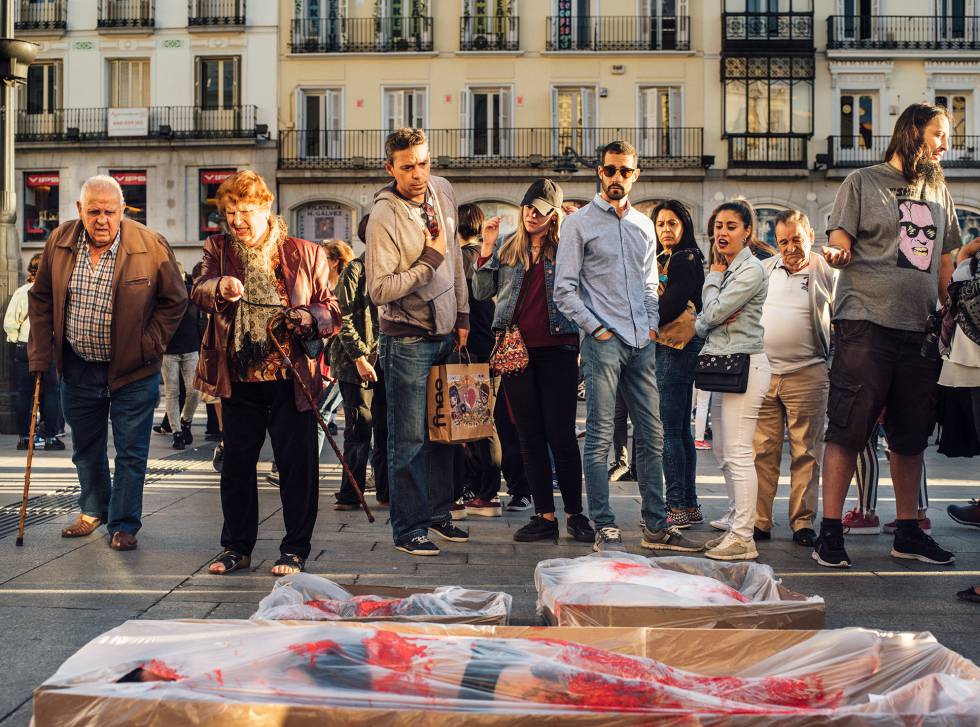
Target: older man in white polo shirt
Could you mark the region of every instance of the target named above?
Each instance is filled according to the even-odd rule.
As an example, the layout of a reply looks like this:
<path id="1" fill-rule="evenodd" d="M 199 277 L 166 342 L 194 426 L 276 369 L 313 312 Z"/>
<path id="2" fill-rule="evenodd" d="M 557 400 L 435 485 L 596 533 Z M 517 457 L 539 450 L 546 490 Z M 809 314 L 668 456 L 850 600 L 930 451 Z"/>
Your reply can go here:
<path id="1" fill-rule="evenodd" d="M 819 496 L 819 476 L 829 382 L 830 324 L 837 273 L 819 256 L 810 256 L 814 231 L 803 212 L 791 210 L 780 213 L 776 220 L 775 233 L 780 254 L 765 261 L 764 266 L 769 279 L 768 295 L 763 311 L 764 345 L 772 370 L 770 387 L 760 411 L 754 439 L 755 463 L 759 484 L 755 532 L 755 540 L 771 539 L 773 504 L 777 489 L 785 429 L 788 429 L 791 455 L 790 474 L 789 521 L 796 544 L 812 547 L 816 536 L 813 527 Z"/>

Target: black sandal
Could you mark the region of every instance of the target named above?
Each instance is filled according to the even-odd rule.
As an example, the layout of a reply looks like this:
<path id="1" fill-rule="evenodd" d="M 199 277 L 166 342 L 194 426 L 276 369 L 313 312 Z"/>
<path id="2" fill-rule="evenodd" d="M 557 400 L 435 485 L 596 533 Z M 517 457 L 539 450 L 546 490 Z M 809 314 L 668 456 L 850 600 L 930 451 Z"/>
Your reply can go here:
<path id="1" fill-rule="evenodd" d="M 298 555 L 287 553 L 283 553 L 273 566 L 272 573 L 277 576 L 283 576 L 303 572 L 305 568 L 305 560 Z M 289 568 L 289 572 L 281 573 L 275 572 L 275 568 L 284 567 Z"/>
<path id="2" fill-rule="evenodd" d="M 230 550 L 225 550 L 210 562 L 208 573 L 218 575 L 225 575 L 234 571 L 250 567 L 251 561 L 250 556 L 241 554 Z M 211 570 L 210 565 L 221 564 L 225 570 L 217 571 Z"/>

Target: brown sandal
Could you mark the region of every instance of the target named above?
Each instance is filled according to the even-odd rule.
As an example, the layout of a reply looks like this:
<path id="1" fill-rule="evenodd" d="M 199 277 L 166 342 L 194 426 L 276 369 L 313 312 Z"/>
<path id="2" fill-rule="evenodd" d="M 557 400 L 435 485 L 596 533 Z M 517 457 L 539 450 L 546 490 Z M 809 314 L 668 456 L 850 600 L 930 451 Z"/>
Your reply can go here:
<path id="1" fill-rule="evenodd" d="M 84 537 L 91 534 L 103 524 L 101 519 L 97 519 L 93 521 L 85 520 L 81 513 L 72 524 L 62 529 L 61 534 L 62 538 L 69 538 Z"/>

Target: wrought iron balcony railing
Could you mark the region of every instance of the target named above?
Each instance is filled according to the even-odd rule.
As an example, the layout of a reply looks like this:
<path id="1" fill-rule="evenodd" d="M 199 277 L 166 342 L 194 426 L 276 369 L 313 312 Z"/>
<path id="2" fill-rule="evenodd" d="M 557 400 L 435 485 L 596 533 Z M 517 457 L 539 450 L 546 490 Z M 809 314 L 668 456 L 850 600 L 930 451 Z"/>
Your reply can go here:
<path id="1" fill-rule="evenodd" d="M 29 113 L 21 109 L 17 114 L 16 142 L 79 142 L 105 140 L 111 138 L 212 139 L 255 137 L 256 132 L 256 108 L 253 104 L 225 108 L 209 109 L 191 106 L 175 107 L 148 107 L 145 124 L 138 113 L 125 119 L 125 123 L 119 123 L 114 117 L 116 109 L 90 108 L 55 109 L 42 113 Z M 130 132 L 122 131 L 128 125 Z"/>
<path id="2" fill-rule="evenodd" d="M 348 53 L 431 52 L 433 48 L 433 23 L 431 17 L 413 16 L 414 17 L 334 18 L 302 18 L 293 20 L 290 48 L 292 53 Z"/>
<path id="3" fill-rule="evenodd" d="M 155 23 L 155 0 L 99 0 L 99 4 L 97 25 L 99 29 L 153 28 Z"/>
<path id="4" fill-rule="evenodd" d="M 690 50 L 690 16 L 644 16 L 578 16 L 566 17 L 548 16 L 547 51 L 663 51 Z"/>
<path id="5" fill-rule="evenodd" d="M 641 168 L 700 168 L 702 164 L 703 129 L 699 127 L 669 128 L 496 128 L 434 129 L 427 132 L 432 161 L 436 168 L 553 169 L 564 162 L 564 150 L 570 147 L 586 158 L 594 158 L 598 147 L 617 139 L 626 139 L 635 144 L 639 152 Z M 382 169 L 384 161 L 383 145 L 387 130 L 289 130 L 279 132 L 279 169 Z"/>
<path id="6" fill-rule="evenodd" d="M 192 27 L 225 26 L 241 26 L 245 24 L 246 6 L 246 0 L 188 0 L 188 25 Z"/>
<path id="7" fill-rule="evenodd" d="M 799 12 L 762 13 L 756 12 L 725 13 L 722 15 L 723 51 L 743 53 L 770 53 L 776 51 L 788 52 L 795 51 L 812 51 L 814 47 L 814 16 L 812 12 Z"/>
<path id="8" fill-rule="evenodd" d="M 885 152 L 890 142 L 891 136 L 856 135 L 828 136 L 829 168 L 855 168 L 873 165 L 885 161 Z M 948 150 L 943 157 L 942 164 L 943 168 L 980 168 L 980 136 L 950 136 Z"/>
<path id="9" fill-rule="evenodd" d="M 38 31 L 65 30 L 67 22 L 67 0 L 51 0 L 47 2 L 40 3 L 27 0 L 17 0 L 15 4 L 15 31 Z"/>
<path id="10" fill-rule="evenodd" d="M 980 50 L 980 16 L 829 16 L 827 20 L 827 50 Z"/>
<path id="11" fill-rule="evenodd" d="M 806 168 L 808 160 L 807 152 L 808 140 L 807 135 L 797 134 L 728 134 L 728 164 L 730 168 L 766 167 L 777 168 Z"/>
<path id="12" fill-rule="evenodd" d="M 516 51 L 520 49 L 519 36 L 519 17 L 515 16 L 473 16 L 461 18 L 460 51 Z"/>

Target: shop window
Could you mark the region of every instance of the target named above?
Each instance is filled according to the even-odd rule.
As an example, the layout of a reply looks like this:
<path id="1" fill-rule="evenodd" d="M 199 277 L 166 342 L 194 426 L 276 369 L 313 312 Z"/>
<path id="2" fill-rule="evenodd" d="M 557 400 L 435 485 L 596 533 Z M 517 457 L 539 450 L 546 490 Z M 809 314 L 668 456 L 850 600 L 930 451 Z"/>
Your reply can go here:
<path id="1" fill-rule="evenodd" d="M 221 220 L 217 206 L 217 191 L 222 182 L 235 174 L 237 170 L 233 169 L 199 170 L 199 237 L 202 239 L 222 231 Z"/>
<path id="2" fill-rule="evenodd" d="M 125 217 L 143 224 L 147 224 L 147 194 L 146 189 L 147 177 L 146 170 L 118 170 L 108 172 L 121 186 L 125 201 Z"/>
<path id="3" fill-rule="evenodd" d="M 24 241 L 44 241 L 47 237 L 59 224 L 59 184 L 60 178 L 58 172 L 29 172 L 24 174 Z"/>

